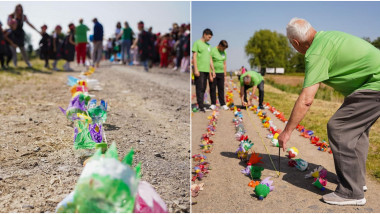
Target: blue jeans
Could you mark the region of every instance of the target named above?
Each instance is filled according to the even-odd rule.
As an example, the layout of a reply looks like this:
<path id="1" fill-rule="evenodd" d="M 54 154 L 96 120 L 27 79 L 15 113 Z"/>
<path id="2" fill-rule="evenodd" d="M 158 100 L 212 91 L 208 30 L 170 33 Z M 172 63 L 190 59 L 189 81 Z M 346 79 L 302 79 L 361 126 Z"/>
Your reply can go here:
<path id="1" fill-rule="evenodd" d="M 122 40 L 121 47 L 121 56 L 122 62 L 127 62 L 129 63 L 131 58 L 130 56 L 131 40 L 129 39 L 125 39 L 127 40 Z"/>

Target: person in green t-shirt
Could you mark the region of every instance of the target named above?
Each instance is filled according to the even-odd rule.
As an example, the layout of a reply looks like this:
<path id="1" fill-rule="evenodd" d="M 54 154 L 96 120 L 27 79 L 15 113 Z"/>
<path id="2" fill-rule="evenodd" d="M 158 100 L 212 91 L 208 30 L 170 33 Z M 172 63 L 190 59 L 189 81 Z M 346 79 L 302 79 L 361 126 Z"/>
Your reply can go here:
<path id="1" fill-rule="evenodd" d="M 364 196 L 366 171 L 365 167 L 369 144 L 369 131 L 372 125 L 380 116 L 380 50 L 362 39 L 342 32 L 334 31 L 316 31 L 305 19 L 293 18 L 287 26 L 287 35 L 290 42 L 297 51 L 305 55 L 305 78 L 302 92 L 295 104 L 289 120 L 284 130 L 278 138 L 280 145 L 284 150 L 292 132 L 304 117 L 311 105 L 321 83 L 327 84 L 344 95 L 345 99 L 343 104 L 332 117 L 327 124 L 329 143 L 334 157 L 335 169 L 338 179 L 338 185 L 335 192 L 324 195 L 323 201 L 330 204 L 341 205 L 363 205 L 367 202 Z"/>
<path id="2" fill-rule="evenodd" d="M 194 75 L 194 79 L 196 90 L 196 94 L 198 106 L 199 110 L 205 113 L 206 109 L 204 105 L 203 100 L 207 85 L 207 80 L 209 80 L 209 85 L 211 88 L 211 83 L 216 76 L 211 55 L 211 47 L 207 42 L 211 40 L 213 34 L 211 30 L 207 28 L 203 31 L 202 38 L 194 42 L 192 49 L 193 55 Z"/>
<path id="3" fill-rule="evenodd" d="M 121 45 L 121 56 L 123 64 L 129 64 L 131 60 L 130 53 L 130 51 L 134 34 L 133 30 L 130 27 L 128 23 L 129 22 L 124 22 L 124 27 L 119 34 L 116 39 L 117 41 L 120 37 L 122 42 Z"/>
<path id="4" fill-rule="evenodd" d="M 228 48 L 228 44 L 226 40 L 221 40 L 218 46 L 211 49 L 211 55 L 216 75 L 210 87 L 210 92 L 211 104 L 210 109 L 214 110 L 216 107 L 216 86 L 218 89 L 218 97 L 220 104 L 220 106 L 225 110 L 230 109 L 226 106 L 224 98 L 224 85 L 226 84 L 227 80 L 226 75 L 227 77 L 226 66 L 226 60 L 227 58 L 225 50 Z"/>
<path id="5" fill-rule="evenodd" d="M 87 31 L 91 30 L 87 27 L 87 26 L 83 24 L 83 19 L 80 19 L 79 22 L 80 23 L 75 29 L 75 36 L 76 50 L 76 54 L 77 64 L 79 65 L 81 61 L 85 66 L 86 57 L 86 53 L 87 37 Z"/>
<path id="6" fill-rule="evenodd" d="M 258 87 L 259 93 L 259 107 L 260 109 L 264 109 L 263 105 L 264 95 L 264 82 L 263 78 L 260 73 L 259 73 L 255 71 L 245 71 L 245 73 L 240 76 L 240 87 L 241 85 L 240 94 L 241 102 L 243 106 L 251 106 L 252 104 L 252 100 L 256 90 Z M 247 101 L 247 90 L 252 87 L 252 93 L 249 99 Z"/>

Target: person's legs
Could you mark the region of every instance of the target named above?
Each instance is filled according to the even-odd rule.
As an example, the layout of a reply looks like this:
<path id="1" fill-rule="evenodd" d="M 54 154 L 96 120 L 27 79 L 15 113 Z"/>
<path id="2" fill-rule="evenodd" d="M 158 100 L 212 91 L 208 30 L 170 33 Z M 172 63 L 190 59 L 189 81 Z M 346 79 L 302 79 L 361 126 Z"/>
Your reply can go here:
<path id="1" fill-rule="evenodd" d="M 209 83 L 210 93 L 211 105 L 216 105 L 216 92 L 217 80 L 215 77 L 212 82 L 210 80 Z"/>
<path id="2" fill-rule="evenodd" d="M 181 67 L 180 72 L 182 73 L 186 71 L 186 63 L 185 65 L 187 58 L 188 57 L 183 57 L 181 61 Z"/>
<path id="3" fill-rule="evenodd" d="M 224 106 L 225 105 L 224 90 L 224 84 L 225 78 L 224 73 L 218 73 L 216 74 L 217 84 L 216 82 L 218 89 L 218 97 L 220 105 L 220 106 Z"/>
<path id="4" fill-rule="evenodd" d="M 258 87 L 259 93 L 259 107 L 261 108 L 263 107 L 264 93 L 264 81 L 263 81 L 258 85 L 257 89 Z"/>
<path id="5" fill-rule="evenodd" d="M 103 50 L 102 41 L 98 41 L 97 44 L 97 52 L 96 57 L 97 55 L 96 62 L 97 66 L 99 66 L 100 60 L 101 62 Z"/>
<path id="6" fill-rule="evenodd" d="M 18 47 L 20 48 L 20 51 L 22 55 L 23 59 L 26 63 L 28 67 L 31 67 L 31 65 L 29 61 L 28 56 L 24 47 L 22 46 Z"/>
<path id="7" fill-rule="evenodd" d="M 201 91 L 202 103 L 203 105 L 203 101 L 207 86 L 207 84 L 209 77 L 209 72 L 200 72 L 201 78 Z"/>
<path id="8" fill-rule="evenodd" d="M 0 60 L 1 68 L 5 68 L 4 59 L 4 54 L 0 54 Z"/>
<path id="9" fill-rule="evenodd" d="M 127 53 L 127 44 L 126 40 L 122 40 L 121 47 L 121 61 L 124 63 L 126 63 Z"/>
<path id="10" fill-rule="evenodd" d="M 202 88 L 202 80 L 201 76 L 194 76 L 194 81 L 195 85 L 196 93 L 197 102 L 199 109 L 203 109 L 204 108 L 203 103 L 203 98 L 201 90 Z"/>
<path id="11" fill-rule="evenodd" d="M 12 59 L 12 52 L 9 48 L 8 46 L 7 49 L 8 47 L 6 55 L 7 56 L 6 65 L 8 68 L 9 66 L 9 64 Z"/>
<path id="12" fill-rule="evenodd" d="M 80 56 L 81 58 L 80 51 L 80 44 L 76 44 L 75 48 L 76 50 L 76 59 L 78 66 L 80 63 Z"/>
<path id="13" fill-rule="evenodd" d="M 126 47 L 127 61 L 128 65 L 131 61 L 131 52 L 130 54 L 131 48 L 131 44 L 132 46 L 131 40 L 127 39 L 129 40 L 126 40 Z"/>
<path id="14" fill-rule="evenodd" d="M 365 164 L 369 143 L 368 136 L 369 130 L 372 125 L 380 116 L 380 92 L 368 90 L 361 90 L 351 94 L 345 99 L 343 104 L 327 123 L 328 136 L 334 159 L 335 167 L 338 178 L 338 185 L 335 191 L 335 194 L 343 198 L 350 199 L 363 199 L 364 197 L 363 187 L 365 184 Z"/>
<path id="15" fill-rule="evenodd" d="M 247 90 L 251 87 L 244 85 L 244 102 L 248 102 L 247 97 Z"/>
<path id="16" fill-rule="evenodd" d="M 10 49 L 12 53 L 12 58 L 14 66 L 17 67 L 17 55 L 16 48 L 12 46 L 10 46 Z"/>

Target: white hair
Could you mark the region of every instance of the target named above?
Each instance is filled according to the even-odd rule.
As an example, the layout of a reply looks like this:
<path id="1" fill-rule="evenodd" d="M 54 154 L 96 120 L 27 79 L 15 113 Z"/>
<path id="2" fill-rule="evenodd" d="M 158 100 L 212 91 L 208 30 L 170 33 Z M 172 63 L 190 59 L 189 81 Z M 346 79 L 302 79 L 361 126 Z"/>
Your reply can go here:
<path id="1" fill-rule="evenodd" d="M 294 39 L 301 41 L 299 42 L 304 42 L 308 39 L 309 31 L 313 28 L 310 23 L 306 20 L 301 18 L 293 17 L 288 24 L 286 29 L 287 31 L 287 36 L 289 40 Z"/>

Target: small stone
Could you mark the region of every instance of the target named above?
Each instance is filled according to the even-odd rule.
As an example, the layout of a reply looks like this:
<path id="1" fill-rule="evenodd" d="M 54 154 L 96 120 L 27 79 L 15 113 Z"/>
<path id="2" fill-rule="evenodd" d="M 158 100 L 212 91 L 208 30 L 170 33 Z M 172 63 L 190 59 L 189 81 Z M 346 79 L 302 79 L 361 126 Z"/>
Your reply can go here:
<path id="1" fill-rule="evenodd" d="M 319 206 L 317 205 L 312 205 L 307 208 L 315 210 L 319 208 Z"/>
<path id="2" fill-rule="evenodd" d="M 177 205 L 179 205 L 179 200 L 174 200 L 173 203 Z"/>
<path id="3" fill-rule="evenodd" d="M 40 151 L 40 147 L 37 146 L 33 151 L 36 152 Z"/>
<path id="4" fill-rule="evenodd" d="M 56 180 L 58 179 L 53 178 L 50 180 L 50 185 L 52 185 L 59 180 Z"/>
<path id="5" fill-rule="evenodd" d="M 34 209 L 34 206 L 30 205 L 23 205 L 22 208 L 25 209 Z"/>
<path id="6" fill-rule="evenodd" d="M 3 180 L 2 176 L 1 178 L 0 176 L 0 181 Z"/>
<path id="7" fill-rule="evenodd" d="M 32 121 L 34 119 L 30 118 L 29 117 L 29 121 Z"/>
<path id="8" fill-rule="evenodd" d="M 158 157 L 162 158 L 162 155 L 158 153 L 156 153 L 155 156 Z"/>

